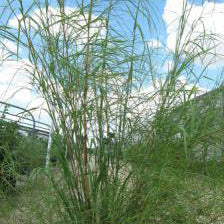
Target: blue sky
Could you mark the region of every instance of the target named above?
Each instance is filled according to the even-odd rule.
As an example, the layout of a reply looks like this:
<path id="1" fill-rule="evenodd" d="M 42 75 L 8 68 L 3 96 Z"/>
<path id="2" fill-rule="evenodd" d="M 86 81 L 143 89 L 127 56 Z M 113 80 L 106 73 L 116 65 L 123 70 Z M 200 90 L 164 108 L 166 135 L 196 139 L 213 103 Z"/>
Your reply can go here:
<path id="1" fill-rule="evenodd" d="M 155 62 L 159 64 L 160 69 L 159 72 L 167 72 L 168 65 L 172 66 L 171 57 L 166 58 L 168 54 L 172 55 L 172 51 L 174 51 L 176 33 L 177 31 L 177 26 L 176 22 L 181 15 L 182 5 L 183 0 L 149 0 L 148 2 L 151 8 L 149 10 L 151 13 L 154 26 L 149 27 L 147 23 L 143 18 L 138 21 L 144 27 L 143 30 L 145 38 L 149 45 L 155 53 Z M 0 66 L 1 74 L 3 75 L 0 81 L 0 99 L 7 99 L 11 95 L 13 95 L 10 102 L 24 106 L 33 107 L 40 106 L 41 100 L 34 92 L 29 90 L 31 87 L 29 84 L 29 79 L 23 71 L 16 67 L 22 67 L 23 61 L 18 62 L 8 62 Z M 189 26 L 184 35 L 187 35 L 191 26 L 203 10 L 205 11 L 205 15 L 203 15 L 201 20 L 203 23 L 206 31 L 219 34 L 219 35 L 224 37 L 224 27 L 223 23 L 224 19 L 224 0 L 216 0 L 216 4 L 213 4 L 214 1 L 190 0 L 188 2 L 188 7 L 192 7 L 192 12 L 189 18 Z M 220 75 L 222 80 L 222 73 L 224 61 L 221 55 L 224 54 L 224 47 L 220 45 L 211 52 L 220 54 L 220 57 L 213 59 L 215 60 L 210 68 L 206 70 L 205 76 L 199 83 L 203 88 L 210 89 L 214 87 L 215 83 L 213 80 L 217 80 Z M 132 23 L 130 18 L 121 8 L 117 8 L 117 18 L 122 26 L 124 33 L 130 28 Z M 200 60 L 196 60 L 195 63 L 195 71 L 198 75 L 202 70 L 202 64 Z M 0 22 L 2 26 L 7 19 L 9 10 L 6 10 L 2 16 Z M 201 31 L 201 28 L 199 24 L 192 41 L 193 42 L 198 40 L 196 33 Z M 25 10 L 29 7 L 32 1 L 23 0 Z M 27 62 L 25 50 L 21 50 L 21 57 L 23 57 L 25 62 Z M 15 50 L 15 46 L 7 41 L 7 46 L 13 51 Z M 208 63 L 209 60 L 213 60 L 210 56 L 202 59 L 204 63 Z M 185 48 L 190 51 L 194 45 L 192 44 Z M 67 1 L 69 7 L 76 1 Z M 11 26 L 15 28 L 16 23 L 11 20 Z M 19 91 L 19 89 L 25 83 L 26 88 Z M 50 1 L 52 7 L 55 7 L 55 1 Z M 19 6 L 15 4 L 14 6 L 17 12 Z M 17 94 L 13 94 L 14 89 L 18 90 Z M 166 59 L 166 63 L 162 64 L 165 60 Z M 4 38 L 0 40 L 4 42 Z M 10 82 L 11 87 L 8 86 Z M 48 118 L 42 118 L 46 120 Z"/>

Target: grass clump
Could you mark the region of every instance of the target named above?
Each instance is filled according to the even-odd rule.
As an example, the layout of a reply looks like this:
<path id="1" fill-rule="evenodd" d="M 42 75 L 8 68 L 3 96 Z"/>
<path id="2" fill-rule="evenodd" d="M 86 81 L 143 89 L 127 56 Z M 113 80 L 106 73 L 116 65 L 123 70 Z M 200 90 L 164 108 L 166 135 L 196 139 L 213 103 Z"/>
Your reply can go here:
<path id="1" fill-rule="evenodd" d="M 154 55 L 147 45 L 141 25 L 141 21 L 149 22 L 153 13 L 152 7 L 149 1 L 139 0 L 134 3 L 130 1 L 77 1 L 73 9 L 63 1 L 56 1 L 53 9 L 49 1 L 41 2 L 35 1 L 26 9 L 24 1 L 7 1 L 6 7 L 10 12 L 8 19 L 0 28 L 0 36 L 10 40 L 17 44 L 18 50 L 12 57 L 22 60 L 19 49 L 23 48 L 29 62 L 23 67 L 32 78 L 32 84 L 45 100 L 57 138 L 54 148 L 58 163 L 56 169 L 39 170 L 30 177 L 34 184 L 43 173 L 47 179 L 41 179 L 42 184 L 35 194 L 35 185 L 31 185 L 29 194 L 35 195 L 35 200 L 28 198 L 19 215 L 22 223 L 111 224 L 186 223 L 217 223 L 223 218 L 222 183 L 222 169 L 217 169 L 222 162 L 222 141 L 223 125 L 220 110 L 218 90 L 209 95 L 194 99 L 198 94 L 197 85 L 208 65 L 195 78 L 195 73 L 198 69 L 195 62 L 209 52 L 204 45 L 213 35 L 203 33 L 204 41 L 196 42 L 194 49 L 190 48 L 192 42 L 190 33 L 185 35 L 189 10 L 187 4 L 183 4 L 183 13 L 178 23 L 178 33 L 174 52 L 169 52 L 169 56 L 172 60 L 172 65 L 165 75 L 155 70 L 152 64 Z M 128 16 L 130 23 L 124 34 L 120 12 Z M 183 75 L 194 84 L 190 90 L 179 79 Z M 29 165 L 39 164 L 39 155 L 36 150 L 31 157 L 32 161 Z M 153 93 L 144 93 L 144 87 L 150 82 L 155 87 Z M 12 28 L 8 22 L 12 18 L 17 18 L 17 26 Z M 19 17 L 13 8 L 18 5 Z M 17 207 L 13 213 L 18 218 Z M 190 30 L 193 34 L 196 25 Z M 29 150 L 33 151 L 34 145 Z"/>

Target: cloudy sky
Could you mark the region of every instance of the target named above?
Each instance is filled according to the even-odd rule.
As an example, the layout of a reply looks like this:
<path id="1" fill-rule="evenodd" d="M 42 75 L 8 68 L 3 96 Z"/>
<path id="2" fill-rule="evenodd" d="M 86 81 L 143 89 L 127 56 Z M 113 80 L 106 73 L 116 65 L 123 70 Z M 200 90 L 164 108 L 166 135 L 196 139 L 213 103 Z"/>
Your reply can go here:
<path id="1" fill-rule="evenodd" d="M 206 74 L 206 78 L 200 82 L 201 87 L 205 89 L 211 89 L 212 80 L 217 80 L 223 69 L 224 61 L 224 44 L 220 44 L 222 39 L 224 36 L 224 0 L 210 1 L 194 0 L 188 0 L 187 2 L 184 0 L 154 0 L 152 6 L 157 14 L 157 18 L 155 20 L 155 28 L 150 33 L 146 26 L 143 30 L 148 41 L 148 46 L 152 49 L 163 52 L 165 58 L 166 53 L 175 51 L 176 42 L 176 38 L 178 30 L 178 21 L 182 14 L 183 6 L 185 6 L 188 12 L 187 19 L 187 25 L 183 35 L 182 45 L 186 44 L 187 39 L 189 43 L 185 47 L 188 51 L 197 50 L 197 44 L 201 44 L 200 36 L 202 32 L 216 36 L 213 41 L 207 41 L 204 46 L 211 49 L 209 54 L 205 57 L 199 59 L 194 62 L 198 65 L 198 70 L 199 72 L 202 65 L 210 63 L 210 67 Z M 10 52 L 15 52 L 17 48 L 14 44 L 1 38 L 0 51 L 0 69 L 1 73 L 0 86 L 0 100 L 9 102 L 26 108 L 41 107 L 45 108 L 46 106 L 42 98 L 32 90 L 31 79 L 24 69 L 24 64 L 30 65 L 24 54 L 24 58 L 18 62 L 9 57 Z M 35 114 L 36 117 L 45 122 L 49 122 L 49 120 L 46 113 L 37 111 Z M 163 69 L 165 72 L 173 65 L 169 58 L 163 63 Z M 15 28 L 18 24 L 17 19 L 13 18 L 9 21 L 9 25 Z M 56 13 L 57 9 L 56 10 L 52 4 L 52 15 Z M 53 27 L 52 32 L 58 31 L 58 27 Z M 189 37 L 192 27 L 194 27 L 193 33 Z M 67 11 L 72 11 L 69 5 Z M 37 9 L 34 13 L 39 14 Z M 9 60 L 5 61 L 6 57 Z"/>

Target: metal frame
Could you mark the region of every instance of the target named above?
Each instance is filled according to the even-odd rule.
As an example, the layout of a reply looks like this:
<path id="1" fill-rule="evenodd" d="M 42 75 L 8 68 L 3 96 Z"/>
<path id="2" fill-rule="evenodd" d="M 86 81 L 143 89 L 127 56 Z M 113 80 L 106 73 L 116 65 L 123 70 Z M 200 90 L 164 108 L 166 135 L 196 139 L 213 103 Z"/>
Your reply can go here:
<path id="1" fill-rule="evenodd" d="M 29 123 L 19 121 L 18 119 L 17 123 L 18 125 L 20 130 L 27 131 L 32 133 L 32 137 L 34 138 L 36 133 L 40 133 L 39 134 L 48 138 L 48 142 L 47 149 L 45 164 L 46 169 L 49 167 L 51 150 L 52 144 L 52 138 L 53 126 L 51 126 L 45 123 L 39 121 L 35 121 L 35 119 L 32 113 L 28 110 L 24 108 L 8 103 L 0 101 L 0 105 L 4 105 L 15 108 L 23 111 L 17 114 L 10 113 L 7 111 L 0 111 L 0 113 L 8 114 L 8 115 L 16 117 L 20 119 L 23 119 L 27 121 L 32 121 L 32 125 L 33 124 L 31 128 Z M 31 118 L 20 116 L 25 113 L 27 113 L 29 114 Z M 5 120 L 14 121 L 16 121 L 8 118 L 3 118 Z"/>
<path id="2" fill-rule="evenodd" d="M 34 137 L 36 133 L 38 133 L 48 138 L 49 136 L 51 127 L 47 124 L 39 121 L 36 121 L 32 113 L 28 110 L 24 108 L 8 103 L 1 101 L 0 100 L 0 105 L 3 105 L 21 110 L 21 112 L 17 114 L 14 114 L 7 111 L 0 111 L 0 113 L 2 113 L 7 114 L 11 116 L 16 117 L 19 119 L 22 119 L 26 121 L 30 121 L 33 123 L 31 124 L 25 122 L 19 121 L 17 121 L 17 122 L 19 126 L 20 130 L 27 131 L 31 132 L 33 137 Z M 30 118 L 24 117 L 20 115 L 24 114 L 27 113 L 30 115 Z M 9 121 L 16 121 L 14 120 L 7 118 L 2 118 Z"/>

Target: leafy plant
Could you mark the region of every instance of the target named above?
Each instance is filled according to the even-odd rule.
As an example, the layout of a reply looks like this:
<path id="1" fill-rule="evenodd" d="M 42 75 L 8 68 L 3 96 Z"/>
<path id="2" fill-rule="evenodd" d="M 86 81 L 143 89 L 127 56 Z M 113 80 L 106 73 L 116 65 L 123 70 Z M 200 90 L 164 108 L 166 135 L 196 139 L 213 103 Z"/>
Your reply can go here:
<path id="1" fill-rule="evenodd" d="M 17 146 L 19 142 L 20 137 L 18 131 L 18 126 L 16 122 L 8 122 L 1 119 L 0 122 L 0 190 L 4 191 L 5 192 L 9 191 L 14 190 L 16 182 L 16 169 L 14 158 L 13 156 Z"/>
<path id="2" fill-rule="evenodd" d="M 20 140 L 16 149 L 15 153 L 17 168 L 19 173 L 24 174 L 30 174 L 33 169 L 37 168 L 44 167 L 46 160 L 45 162 L 47 147 L 47 141 L 43 139 L 36 137 L 35 138 L 28 136 L 22 136 Z"/>

